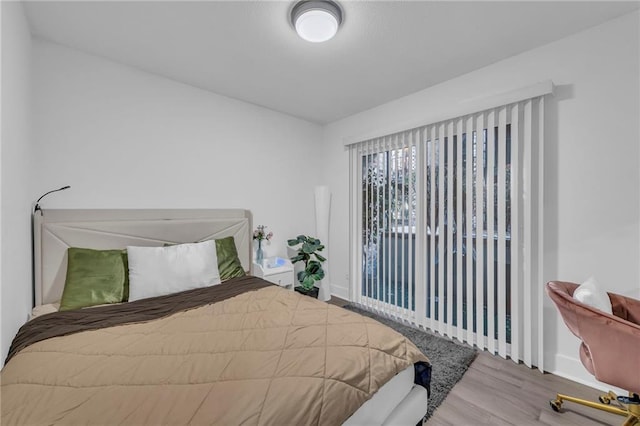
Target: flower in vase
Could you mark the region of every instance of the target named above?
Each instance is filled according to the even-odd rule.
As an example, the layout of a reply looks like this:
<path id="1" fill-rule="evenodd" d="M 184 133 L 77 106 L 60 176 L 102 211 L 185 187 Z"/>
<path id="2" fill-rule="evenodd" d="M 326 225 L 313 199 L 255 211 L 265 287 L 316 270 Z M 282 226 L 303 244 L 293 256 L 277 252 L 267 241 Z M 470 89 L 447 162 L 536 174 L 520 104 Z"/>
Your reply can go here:
<path id="1" fill-rule="evenodd" d="M 261 242 L 265 240 L 269 241 L 273 236 L 273 232 L 268 232 L 267 234 L 266 230 L 267 226 L 262 225 L 258 225 L 256 230 L 254 230 L 253 235 L 253 239 L 258 241 Z"/>

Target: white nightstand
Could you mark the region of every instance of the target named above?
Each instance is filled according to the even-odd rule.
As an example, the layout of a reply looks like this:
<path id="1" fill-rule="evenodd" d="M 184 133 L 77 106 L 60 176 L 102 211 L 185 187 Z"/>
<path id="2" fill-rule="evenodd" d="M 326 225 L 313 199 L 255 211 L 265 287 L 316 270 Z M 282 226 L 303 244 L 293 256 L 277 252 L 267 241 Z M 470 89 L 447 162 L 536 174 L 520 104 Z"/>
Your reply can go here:
<path id="1" fill-rule="evenodd" d="M 263 259 L 262 263 L 254 263 L 254 275 L 265 280 L 286 288 L 293 290 L 295 282 L 293 265 L 289 259 L 277 257 L 271 257 Z"/>

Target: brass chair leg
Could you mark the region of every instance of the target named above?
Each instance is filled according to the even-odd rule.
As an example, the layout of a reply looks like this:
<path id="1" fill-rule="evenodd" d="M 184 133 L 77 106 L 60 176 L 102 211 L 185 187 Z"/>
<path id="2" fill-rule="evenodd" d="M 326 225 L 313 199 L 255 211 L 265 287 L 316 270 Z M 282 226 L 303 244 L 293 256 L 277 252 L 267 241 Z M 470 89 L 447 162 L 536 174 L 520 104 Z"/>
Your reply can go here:
<path id="1" fill-rule="evenodd" d="M 617 399 L 617 394 L 612 391 L 610 391 L 606 394 L 600 395 L 598 399 L 601 403 L 609 405 L 612 401 L 620 407 L 625 408 Z"/>
<path id="2" fill-rule="evenodd" d="M 559 412 L 563 402 L 567 401 L 608 412 L 614 414 L 626 417 L 629 415 L 629 412 L 620 408 L 614 407 L 607 404 L 596 403 L 588 400 L 573 397 L 566 395 L 561 394 L 557 394 L 556 399 L 551 401 L 550 402 L 550 406 L 554 411 Z"/>
<path id="3" fill-rule="evenodd" d="M 630 425 L 640 425 L 640 405 L 638 404 L 630 404 L 627 406 L 629 415 L 625 423 L 625 426 Z M 631 392 L 629 396 L 633 396 Z"/>
<path id="4" fill-rule="evenodd" d="M 627 408 L 630 414 L 636 416 L 634 417 L 640 418 L 640 404 L 632 404 L 634 403 L 627 405 Z M 629 394 L 630 397 L 634 397 L 634 395 L 631 391 Z M 636 400 L 638 397 L 636 394 L 635 396 Z"/>
<path id="5" fill-rule="evenodd" d="M 629 398 L 621 398 L 624 402 L 620 401 L 615 393 L 610 391 L 606 394 L 600 395 L 599 398 L 600 403 L 596 403 L 588 400 L 582 399 L 561 394 L 557 394 L 556 399 L 549 402 L 551 407 L 554 411 L 559 412 L 564 401 L 568 401 L 614 414 L 626 417 L 622 426 L 640 426 L 640 405 L 638 402 L 638 396 L 630 391 Z M 610 406 L 613 400 L 618 407 Z"/>

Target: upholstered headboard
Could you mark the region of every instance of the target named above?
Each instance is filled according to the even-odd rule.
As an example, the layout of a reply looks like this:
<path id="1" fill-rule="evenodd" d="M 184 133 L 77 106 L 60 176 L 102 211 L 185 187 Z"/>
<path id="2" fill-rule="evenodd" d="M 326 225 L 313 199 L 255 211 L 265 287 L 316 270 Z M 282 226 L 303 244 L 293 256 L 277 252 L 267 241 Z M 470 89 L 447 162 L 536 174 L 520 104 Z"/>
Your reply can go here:
<path id="1" fill-rule="evenodd" d="M 34 250 L 35 302 L 36 306 L 59 301 L 64 287 L 67 264 L 67 247 L 81 247 L 99 249 L 122 249 L 129 245 L 144 246 L 161 246 L 167 243 L 179 243 L 196 242 L 233 236 L 237 247 L 240 260 L 246 272 L 251 270 L 251 214 L 248 210 L 236 209 L 120 210 L 60 210 L 37 211 L 34 217 Z"/>

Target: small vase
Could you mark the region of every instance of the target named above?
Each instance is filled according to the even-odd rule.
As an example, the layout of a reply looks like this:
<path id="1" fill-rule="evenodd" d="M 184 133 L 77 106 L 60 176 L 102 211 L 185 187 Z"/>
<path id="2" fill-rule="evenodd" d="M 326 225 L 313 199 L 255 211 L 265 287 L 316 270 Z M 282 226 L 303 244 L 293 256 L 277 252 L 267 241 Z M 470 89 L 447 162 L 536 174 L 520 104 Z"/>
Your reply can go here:
<path id="1" fill-rule="evenodd" d="M 262 264 L 264 258 L 264 254 L 261 245 L 261 240 L 258 240 L 258 247 L 256 253 L 256 263 L 261 264 Z"/>

